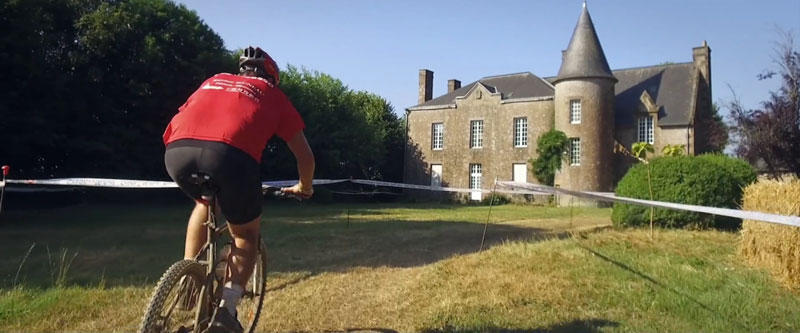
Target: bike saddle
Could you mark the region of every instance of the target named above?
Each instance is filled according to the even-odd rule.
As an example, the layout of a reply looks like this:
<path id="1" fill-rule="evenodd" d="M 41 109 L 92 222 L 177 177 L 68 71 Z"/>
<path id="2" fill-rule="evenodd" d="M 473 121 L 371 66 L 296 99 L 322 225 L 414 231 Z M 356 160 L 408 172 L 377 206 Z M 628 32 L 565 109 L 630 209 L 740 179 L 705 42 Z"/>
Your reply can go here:
<path id="1" fill-rule="evenodd" d="M 206 173 L 201 172 L 197 172 L 190 175 L 190 180 L 195 184 L 199 185 L 201 189 L 201 195 L 202 199 L 207 201 L 214 197 L 218 191 L 218 188 L 214 185 L 212 176 Z"/>

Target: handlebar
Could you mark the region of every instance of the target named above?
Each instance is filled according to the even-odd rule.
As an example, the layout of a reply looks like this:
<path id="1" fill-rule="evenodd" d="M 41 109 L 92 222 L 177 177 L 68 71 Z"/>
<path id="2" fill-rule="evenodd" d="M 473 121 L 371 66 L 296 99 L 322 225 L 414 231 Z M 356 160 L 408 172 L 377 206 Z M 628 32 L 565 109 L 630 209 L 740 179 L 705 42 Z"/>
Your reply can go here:
<path id="1" fill-rule="evenodd" d="M 280 199 L 293 199 L 299 201 L 306 199 L 304 197 L 294 194 L 283 192 L 280 187 L 267 186 L 262 189 L 262 193 L 266 196 L 274 197 Z"/>

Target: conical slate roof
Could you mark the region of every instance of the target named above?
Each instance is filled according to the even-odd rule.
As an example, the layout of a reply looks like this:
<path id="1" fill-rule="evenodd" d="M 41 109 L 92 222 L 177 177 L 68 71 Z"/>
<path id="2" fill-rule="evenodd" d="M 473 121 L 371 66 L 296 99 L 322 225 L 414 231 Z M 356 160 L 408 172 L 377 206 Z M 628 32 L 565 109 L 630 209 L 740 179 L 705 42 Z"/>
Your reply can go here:
<path id="1" fill-rule="evenodd" d="M 576 26 L 574 30 L 572 38 L 562 60 L 562 64 L 557 77 L 554 83 L 567 79 L 586 78 L 608 78 L 617 82 L 611 71 L 603 51 L 587 8 L 584 2 L 583 10 Z"/>

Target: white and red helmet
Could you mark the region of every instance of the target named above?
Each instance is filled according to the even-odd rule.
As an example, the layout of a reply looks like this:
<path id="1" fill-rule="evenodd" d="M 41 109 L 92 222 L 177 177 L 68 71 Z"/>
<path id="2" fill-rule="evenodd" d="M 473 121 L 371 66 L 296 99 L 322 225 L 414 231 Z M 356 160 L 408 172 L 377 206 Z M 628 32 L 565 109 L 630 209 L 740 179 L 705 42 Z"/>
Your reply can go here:
<path id="1" fill-rule="evenodd" d="M 240 74 L 249 71 L 253 71 L 258 76 L 266 79 L 270 77 L 274 79 L 274 84 L 276 85 L 280 82 L 279 69 L 276 62 L 263 50 L 257 47 L 256 48 L 249 46 L 243 50 L 243 54 L 239 57 L 239 68 Z"/>

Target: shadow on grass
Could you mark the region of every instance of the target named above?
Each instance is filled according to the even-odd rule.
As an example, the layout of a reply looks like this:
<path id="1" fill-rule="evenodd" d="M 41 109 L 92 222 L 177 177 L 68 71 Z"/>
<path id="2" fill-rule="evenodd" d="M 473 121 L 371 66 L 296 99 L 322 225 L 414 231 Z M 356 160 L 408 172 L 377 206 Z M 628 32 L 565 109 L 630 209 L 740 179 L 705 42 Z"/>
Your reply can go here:
<path id="1" fill-rule="evenodd" d="M 267 285 L 267 292 L 272 292 L 284 289 L 293 285 L 295 285 L 309 279 L 317 274 L 312 273 L 309 273 L 304 275 L 282 283 L 277 285 L 277 286 L 270 287 L 270 282 L 268 278 Z"/>
<path id="2" fill-rule="evenodd" d="M 613 328 L 619 326 L 618 322 L 595 318 L 593 319 L 582 319 L 556 324 L 551 326 L 533 329 L 510 329 L 493 327 L 485 328 L 471 328 L 456 330 L 449 328 L 441 330 L 424 330 L 422 331 L 428 333 L 441 332 L 477 332 L 510 333 L 515 332 L 524 333 L 565 332 L 574 332 L 589 333 L 600 332 L 606 328 Z"/>
<path id="3" fill-rule="evenodd" d="M 61 253 L 66 252 L 66 258 L 75 257 L 66 274 L 68 285 L 97 286 L 142 286 L 154 283 L 171 264 L 182 258 L 186 219 L 191 209 L 191 205 L 103 205 L 70 207 L 50 210 L 33 210 L 4 213 L 0 222 L 0 241 L 4 246 L 4 255 L 0 260 L 0 288 L 12 287 L 16 271 L 20 269 L 18 285 L 41 287 L 53 286 L 61 264 Z M 359 267 L 412 267 L 425 265 L 454 256 L 478 252 L 485 224 L 454 219 L 447 215 L 437 216 L 435 221 L 387 220 L 385 216 L 372 219 L 368 216 L 348 217 L 340 206 L 272 207 L 268 205 L 265 210 L 265 220 L 262 231 L 270 260 L 268 269 L 271 274 L 305 271 L 313 275 L 325 272 L 340 272 Z M 546 229 L 492 223 L 488 228 L 484 249 L 506 241 L 568 237 L 563 233 L 558 234 Z M 353 211 L 384 213 L 377 207 L 354 207 Z M 26 258 L 26 253 L 34 242 L 35 247 Z"/>
<path id="4" fill-rule="evenodd" d="M 724 315 L 693 297 L 687 294 L 665 284 L 621 262 L 607 256 L 599 252 L 581 244 L 577 244 L 577 246 L 591 253 L 595 256 L 620 268 L 633 274 L 638 277 L 643 279 L 656 286 L 668 291 L 673 294 L 688 300 L 707 312 L 719 317 L 724 317 Z M 749 330 L 746 326 L 736 320 L 732 320 L 732 322 L 744 330 Z"/>

